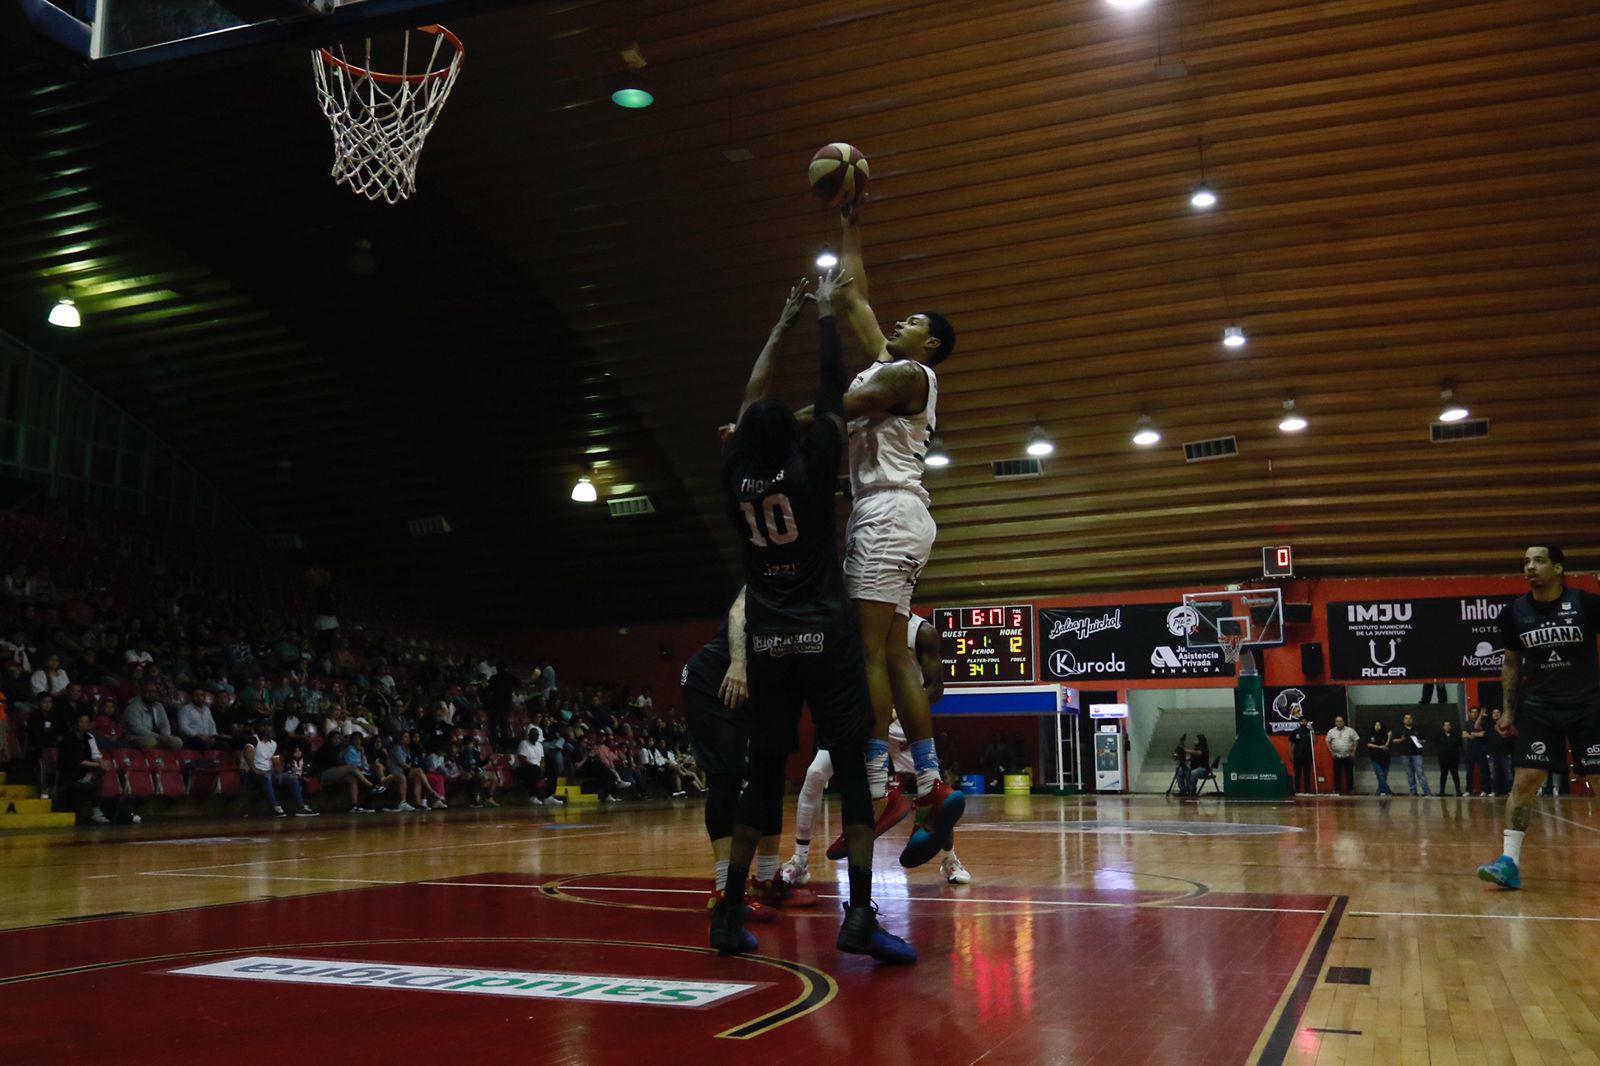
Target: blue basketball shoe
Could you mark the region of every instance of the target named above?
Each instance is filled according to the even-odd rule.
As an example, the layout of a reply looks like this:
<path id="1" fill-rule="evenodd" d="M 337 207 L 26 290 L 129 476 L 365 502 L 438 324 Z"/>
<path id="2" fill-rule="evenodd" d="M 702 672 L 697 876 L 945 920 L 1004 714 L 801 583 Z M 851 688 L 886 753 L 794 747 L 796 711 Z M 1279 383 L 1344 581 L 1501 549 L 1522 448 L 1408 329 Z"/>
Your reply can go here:
<path id="1" fill-rule="evenodd" d="M 918 953 L 909 943 L 883 929 L 877 920 L 877 906 L 873 905 L 852 908 L 844 904 L 845 919 L 836 941 L 836 948 L 846 953 L 868 955 L 880 962 L 892 964 L 915 964 L 918 960 Z"/>
<path id="2" fill-rule="evenodd" d="M 1478 869 L 1478 876 L 1480 880 L 1500 885 L 1504 888 L 1513 890 L 1521 888 L 1520 870 L 1516 862 L 1507 855 L 1502 855 L 1492 863 L 1481 865 Z"/>

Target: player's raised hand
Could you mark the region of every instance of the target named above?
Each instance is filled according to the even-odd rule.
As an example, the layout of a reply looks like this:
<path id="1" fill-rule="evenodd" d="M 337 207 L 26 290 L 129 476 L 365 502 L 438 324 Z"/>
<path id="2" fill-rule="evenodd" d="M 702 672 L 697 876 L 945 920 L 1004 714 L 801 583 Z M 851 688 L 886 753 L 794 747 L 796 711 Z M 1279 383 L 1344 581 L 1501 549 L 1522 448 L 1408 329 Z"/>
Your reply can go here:
<path id="1" fill-rule="evenodd" d="M 863 197 L 858 197 L 847 203 L 840 205 L 839 212 L 842 224 L 848 227 L 856 225 L 859 220 L 860 207 Z"/>
<path id="2" fill-rule="evenodd" d="M 808 290 L 809 278 L 802 278 L 790 289 L 777 325 L 778 330 L 786 330 L 791 327 L 810 296 Z"/>
<path id="3" fill-rule="evenodd" d="M 854 277 L 842 277 L 842 266 L 831 270 L 819 277 L 813 297 L 818 303 L 819 315 L 827 315 L 832 313 L 831 302 L 839 291 L 853 283 Z"/>

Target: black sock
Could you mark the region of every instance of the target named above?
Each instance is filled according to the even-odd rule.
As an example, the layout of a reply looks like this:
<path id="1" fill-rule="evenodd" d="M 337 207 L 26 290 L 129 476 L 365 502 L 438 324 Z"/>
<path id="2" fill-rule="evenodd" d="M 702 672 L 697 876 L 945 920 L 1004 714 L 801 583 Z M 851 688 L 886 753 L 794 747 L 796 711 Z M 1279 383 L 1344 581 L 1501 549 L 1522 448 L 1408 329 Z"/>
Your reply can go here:
<path id="1" fill-rule="evenodd" d="M 744 900 L 746 884 L 749 874 L 749 866 L 738 867 L 730 865 L 724 893 L 724 899 L 727 904 L 734 906 L 742 905 Z"/>
<path id="2" fill-rule="evenodd" d="M 872 878 L 871 866 L 865 867 L 850 865 L 848 869 L 849 891 L 849 904 L 851 908 L 870 906 L 871 902 Z"/>

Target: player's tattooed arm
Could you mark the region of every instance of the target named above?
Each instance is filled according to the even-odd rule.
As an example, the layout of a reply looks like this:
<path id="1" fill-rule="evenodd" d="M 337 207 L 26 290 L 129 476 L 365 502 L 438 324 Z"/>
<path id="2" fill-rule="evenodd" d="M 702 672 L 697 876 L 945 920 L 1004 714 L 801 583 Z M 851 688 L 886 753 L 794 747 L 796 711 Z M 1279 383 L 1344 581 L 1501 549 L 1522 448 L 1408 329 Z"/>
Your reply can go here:
<path id="1" fill-rule="evenodd" d="M 926 400 L 927 377 L 918 365 L 908 361 L 888 366 L 876 373 L 863 384 L 846 392 L 844 403 L 844 417 L 848 421 L 858 418 L 881 418 L 889 416 L 898 408 L 916 409 L 919 399 L 925 406 Z"/>
<path id="2" fill-rule="evenodd" d="M 870 305 L 867 276 L 861 252 L 861 235 L 859 225 L 859 202 L 841 207 L 842 249 L 840 268 L 842 273 L 855 279 L 855 285 L 841 297 L 841 307 L 845 319 L 865 354 L 876 360 L 886 349 L 886 341 Z"/>
<path id="3" fill-rule="evenodd" d="M 783 338 L 803 308 L 807 298 L 808 279 L 802 278 L 789 292 L 778 321 L 774 326 L 751 371 L 739 412 L 740 420 L 748 407 L 767 396 L 769 391 L 778 348 Z"/>
<path id="4" fill-rule="evenodd" d="M 1517 713 L 1520 709 L 1522 698 L 1520 679 L 1520 662 L 1516 652 L 1508 648 L 1504 653 L 1502 672 L 1503 703 L 1502 716 L 1496 728 L 1501 732 L 1508 733 L 1513 724 Z"/>
<path id="5" fill-rule="evenodd" d="M 737 710 L 745 704 L 748 694 L 745 606 L 746 600 L 746 590 L 742 587 L 728 614 L 730 664 L 719 690 L 719 695 L 723 703 L 731 709 Z"/>

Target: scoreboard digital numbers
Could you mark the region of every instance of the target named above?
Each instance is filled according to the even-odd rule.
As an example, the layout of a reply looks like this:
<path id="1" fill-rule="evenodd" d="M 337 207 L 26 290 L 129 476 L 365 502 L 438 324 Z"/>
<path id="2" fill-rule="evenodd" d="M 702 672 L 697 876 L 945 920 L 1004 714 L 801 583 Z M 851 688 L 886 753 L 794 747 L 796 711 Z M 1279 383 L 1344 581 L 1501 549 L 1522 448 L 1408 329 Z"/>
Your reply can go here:
<path id="1" fill-rule="evenodd" d="M 935 609 L 935 622 L 941 635 L 942 657 L 945 683 L 956 685 L 1032 683 L 1036 677 L 1034 609 L 1032 605 L 947 608 Z"/>

